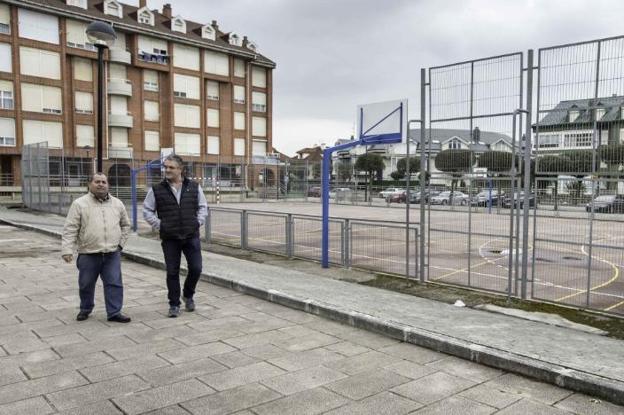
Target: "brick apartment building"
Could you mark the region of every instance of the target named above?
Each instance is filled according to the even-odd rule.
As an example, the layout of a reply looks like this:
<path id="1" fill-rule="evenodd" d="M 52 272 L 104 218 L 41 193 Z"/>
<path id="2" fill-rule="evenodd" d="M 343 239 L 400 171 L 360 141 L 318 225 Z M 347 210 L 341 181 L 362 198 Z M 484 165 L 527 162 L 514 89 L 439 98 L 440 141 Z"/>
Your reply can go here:
<path id="1" fill-rule="evenodd" d="M 106 172 L 129 172 L 130 167 L 159 158 L 161 148 L 170 148 L 198 167 L 192 174 L 207 176 L 213 175 L 230 161 L 232 165 L 253 164 L 255 158 L 272 152 L 272 70 L 276 64 L 259 53 L 256 45 L 245 36 L 221 30 L 215 21 L 196 23 L 177 15 L 168 3 L 159 11 L 150 9 L 144 0 L 136 7 L 109 0 L 0 0 L 0 186 L 20 186 L 20 156 L 23 145 L 44 141 L 48 142 L 51 160 L 64 156 L 64 174 L 73 174 L 78 167 L 89 166 L 94 154 L 97 113 L 97 52 L 85 34 L 86 27 L 93 20 L 107 21 L 113 25 L 118 39 L 105 56 L 106 101 L 104 155 Z"/>

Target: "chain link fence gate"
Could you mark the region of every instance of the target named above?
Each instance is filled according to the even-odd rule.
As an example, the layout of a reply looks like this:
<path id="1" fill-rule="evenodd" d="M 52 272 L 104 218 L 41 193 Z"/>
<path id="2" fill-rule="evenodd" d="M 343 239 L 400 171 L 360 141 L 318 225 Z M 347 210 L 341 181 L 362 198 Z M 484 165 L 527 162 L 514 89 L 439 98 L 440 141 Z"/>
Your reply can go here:
<path id="1" fill-rule="evenodd" d="M 624 126 L 624 36 L 539 49 L 538 62 L 537 119 L 534 128 L 535 138 L 536 174 L 535 187 L 540 208 L 535 213 L 531 267 L 533 298 L 574 306 L 622 314 L 624 310 L 624 284 L 620 275 L 624 257 L 624 173 L 622 169 L 624 162 L 623 130 Z"/>
<path id="2" fill-rule="evenodd" d="M 513 281 L 518 251 L 519 199 L 521 195 L 520 178 L 523 144 L 515 111 L 523 107 L 523 53 L 513 53 L 431 68 L 428 72 L 429 86 L 428 126 L 424 150 L 426 154 L 429 181 L 425 194 L 421 196 L 421 209 L 426 209 L 427 239 L 426 259 L 428 280 L 511 294 L 517 290 Z"/>

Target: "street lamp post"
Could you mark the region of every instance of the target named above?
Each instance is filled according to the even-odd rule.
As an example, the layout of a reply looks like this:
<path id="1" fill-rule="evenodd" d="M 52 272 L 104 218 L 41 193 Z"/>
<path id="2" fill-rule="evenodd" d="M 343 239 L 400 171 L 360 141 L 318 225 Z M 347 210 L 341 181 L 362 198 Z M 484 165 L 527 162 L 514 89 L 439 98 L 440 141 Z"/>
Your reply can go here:
<path id="1" fill-rule="evenodd" d="M 97 110 L 98 115 L 97 120 L 97 134 L 96 155 L 97 159 L 96 168 L 96 172 L 102 172 L 103 168 L 102 164 L 104 125 L 104 70 L 104 63 L 103 59 L 104 49 L 111 47 L 117 37 L 112 26 L 106 22 L 98 21 L 94 21 L 87 26 L 86 33 L 90 42 L 94 44 L 98 51 L 98 87 Z"/>

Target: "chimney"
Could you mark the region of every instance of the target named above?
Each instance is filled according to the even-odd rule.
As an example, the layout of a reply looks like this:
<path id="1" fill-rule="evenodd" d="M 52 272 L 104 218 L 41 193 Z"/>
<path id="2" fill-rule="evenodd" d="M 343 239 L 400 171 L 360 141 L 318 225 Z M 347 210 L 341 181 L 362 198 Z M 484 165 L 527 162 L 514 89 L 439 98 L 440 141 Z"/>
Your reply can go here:
<path id="1" fill-rule="evenodd" d="M 163 5 L 162 14 L 168 18 L 171 19 L 172 17 L 172 9 L 171 4 L 167 3 Z"/>
<path id="2" fill-rule="evenodd" d="M 147 0 L 139 0 L 139 9 L 145 7 L 146 7 L 147 3 Z"/>
<path id="3" fill-rule="evenodd" d="M 248 39 L 247 36 L 243 36 L 242 46 L 245 47 L 247 47 L 248 43 Z"/>
<path id="4" fill-rule="evenodd" d="M 212 20 L 211 26 L 212 26 L 216 33 L 217 31 L 218 33 L 219 27 L 216 20 Z"/>

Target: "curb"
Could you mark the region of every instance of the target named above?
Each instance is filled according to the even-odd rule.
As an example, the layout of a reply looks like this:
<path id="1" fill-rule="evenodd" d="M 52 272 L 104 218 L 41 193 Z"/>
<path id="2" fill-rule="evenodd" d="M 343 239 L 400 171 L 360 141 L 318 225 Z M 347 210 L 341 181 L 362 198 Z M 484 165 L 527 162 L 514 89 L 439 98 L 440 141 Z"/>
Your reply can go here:
<path id="1" fill-rule="evenodd" d="M 512 353 L 445 335 L 410 326 L 397 322 L 381 319 L 370 315 L 309 299 L 300 298 L 278 291 L 255 286 L 245 281 L 233 280 L 202 272 L 202 279 L 210 283 L 258 298 L 345 324 L 357 328 L 377 333 L 385 336 L 502 370 L 518 374 L 574 391 L 598 397 L 616 404 L 624 405 L 624 382 L 622 382 Z M 164 261 L 151 259 L 138 254 L 122 251 L 123 256 L 132 261 L 160 269 L 165 269 Z M 0 219 L 1 223 L 59 238 L 61 233 L 24 224 L 20 224 Z"/>

